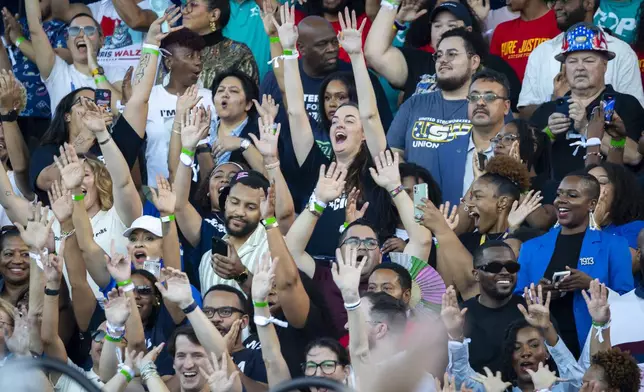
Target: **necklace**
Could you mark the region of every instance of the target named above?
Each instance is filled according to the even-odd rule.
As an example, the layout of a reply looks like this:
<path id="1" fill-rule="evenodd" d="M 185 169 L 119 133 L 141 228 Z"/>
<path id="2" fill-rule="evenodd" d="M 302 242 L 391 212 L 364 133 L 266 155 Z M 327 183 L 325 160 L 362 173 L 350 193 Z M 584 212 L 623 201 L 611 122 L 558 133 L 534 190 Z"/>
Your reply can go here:
<path id="1" fill-rule="evenodd" d="M 503 233 L 497 236 L 498 237 L 493 240 L 496 241 L 497 241 L 501 239 L 506 239 L 508 235 L 508 233 L 507 231 Z M 483 245 L 487 240 L 488 235 L 486 234 L 482 234 L 480 242 L 480 245 Z"/>

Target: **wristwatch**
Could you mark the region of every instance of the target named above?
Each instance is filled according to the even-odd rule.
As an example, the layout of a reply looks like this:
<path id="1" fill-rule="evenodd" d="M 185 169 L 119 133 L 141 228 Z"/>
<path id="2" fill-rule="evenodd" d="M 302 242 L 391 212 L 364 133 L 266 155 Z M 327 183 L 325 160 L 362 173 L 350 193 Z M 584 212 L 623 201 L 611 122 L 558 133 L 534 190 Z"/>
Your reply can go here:
<path id="1" fill-rule="evenodd" d="M 250 147 L 251 143 L 252 142 L 248 139 L 242 139 L 240 146 L 240 148 L 244 151 L 245 151 Z"/>
<path id="2" fill-rule="evenodd" d="M 241 285 L 242 284 L 248 279 L 249 275 L 249 271 L 246 267 L 245 269 L 242 273 L 235 277 L 233 277 L 233 281 L 234 279 L 237 283 Z"/>
<path id="3" fill-rule="evenodd" d="M 97 76 L 98 75 L 104 75 L 104 68 L 100 66 L 98 66 L 98 67 L 92 70 L 91 73 L 93 77 Z"/>
<path id="4" fill-rule="evenodd" d="M 5 115 L 0 115 L 0 122 L 15 122 L 18 118 L 18 113 L 16 110 L 12 110 Z"/>

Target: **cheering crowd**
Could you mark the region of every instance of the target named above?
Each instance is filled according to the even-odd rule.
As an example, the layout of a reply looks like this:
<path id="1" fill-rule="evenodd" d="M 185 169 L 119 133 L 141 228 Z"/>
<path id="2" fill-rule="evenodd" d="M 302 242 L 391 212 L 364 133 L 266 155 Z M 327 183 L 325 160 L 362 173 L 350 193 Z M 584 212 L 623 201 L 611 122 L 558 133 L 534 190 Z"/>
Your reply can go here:
<path id="1" fill-rule="evenodd" d="M 261 392 L 297 378 L 324 378 L 361 392 L 539 391 L 644 392 L 644 107 L 644 58 L 644 13 L 639 0 L 412 0 L 314 0 L 281 4 L 276 0 L 188 0 L 174 5 L 169 1 L 139 0 L 19 0 L 15 10 L 2 9 L 4 32 L 0 45 L 0 391 L 83 391 L 72 375 L 84 377 L 102 391 Z M 14 369 L 38 357 L 66 363 L 68 371 Z"/>

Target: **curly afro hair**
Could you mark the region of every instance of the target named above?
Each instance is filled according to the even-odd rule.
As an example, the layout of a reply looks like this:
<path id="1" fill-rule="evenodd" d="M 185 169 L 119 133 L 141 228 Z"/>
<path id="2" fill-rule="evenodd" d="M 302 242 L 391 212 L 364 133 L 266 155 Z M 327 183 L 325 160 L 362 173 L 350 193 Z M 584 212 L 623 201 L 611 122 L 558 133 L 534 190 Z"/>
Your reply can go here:
<path id="1" fill-rule="evenodd" d="M 479 178 L 490 182 L 498 187 L 497 193 L 500 195 L 506 195 L 511 197 L 515 200 L 519 200 L 521 193 L 528 190 L 531 184 L 529 172 L 525 165 L 515 159 L 508 156 L 495 156 L 489 160 L 485 168 L 485 173 Z"/>
<path id="2" fill-rule="evenodd" d="M 611 350 L 605 351 L 601 351 L 594 355 L 591 360 L 591 364 L 601 367 L 604 371 L 606 380 L 610 388 L 624 392 L 637 392 L 640 387 L 640 376 L 641 372 L 635 359 L 627 352 L 623 352 L 618 348 L 612 348 Z"/>

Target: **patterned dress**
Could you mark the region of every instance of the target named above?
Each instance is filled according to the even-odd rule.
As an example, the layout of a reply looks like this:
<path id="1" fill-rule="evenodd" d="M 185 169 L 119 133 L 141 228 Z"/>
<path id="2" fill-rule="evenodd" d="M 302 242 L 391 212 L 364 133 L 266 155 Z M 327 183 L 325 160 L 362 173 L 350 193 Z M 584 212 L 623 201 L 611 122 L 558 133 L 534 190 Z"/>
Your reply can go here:
<path id="1" fill-rule="evenodd" d="M 217 75 L 232 69 L 247 73 L 257 85 L 259 82 L 259 76 L 258 67 L 251 51 L 245 44 L 225 38 L 220 30 L 203 36 L 207 46 L 202 51 L 202 59 L 203 68 L 199 80 L 203 87 L 210 89 L 213 82 Z"/>

